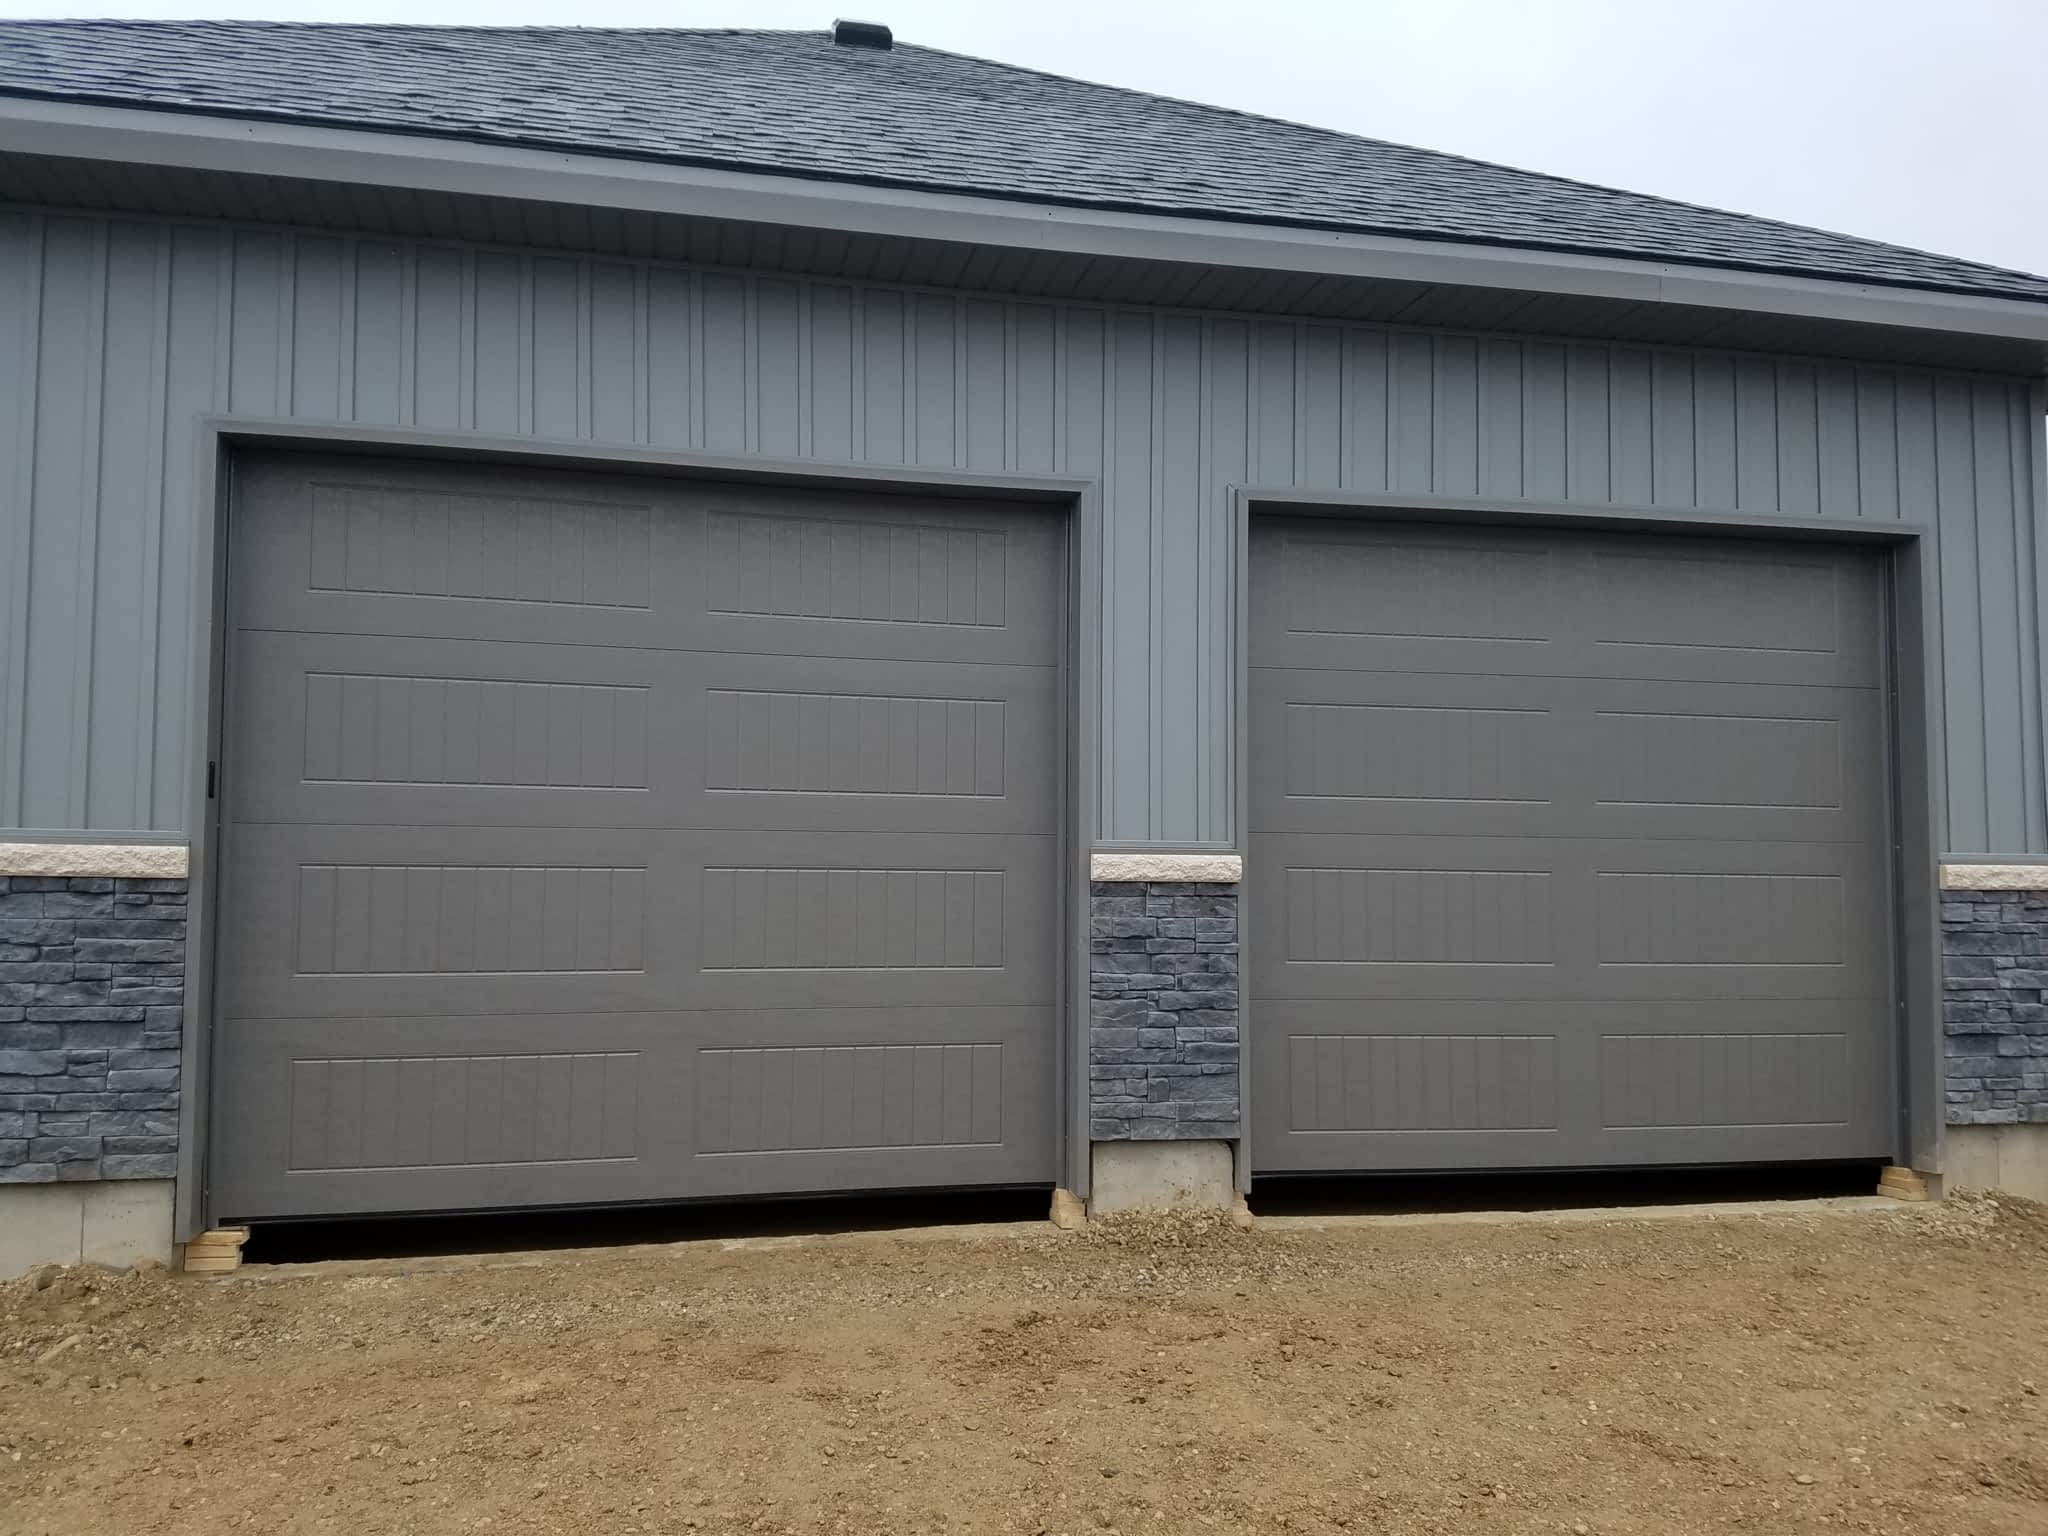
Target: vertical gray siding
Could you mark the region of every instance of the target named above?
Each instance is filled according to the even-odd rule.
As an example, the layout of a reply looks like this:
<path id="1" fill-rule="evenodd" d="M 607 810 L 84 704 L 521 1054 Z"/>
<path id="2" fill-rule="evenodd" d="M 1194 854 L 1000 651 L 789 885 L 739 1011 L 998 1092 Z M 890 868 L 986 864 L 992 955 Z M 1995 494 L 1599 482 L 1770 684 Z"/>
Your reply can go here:
<path id="1" fill-rule="evenodd" d="M 2034 421 L 2025 384 L 1839 364 L 1022 301 L 416 242 L 85 216 L 0 211 L 0 826 L 111 831 L 179 828 L 183 815 L 194 523 L 193 418 L 214 411 L 622 442 L 722 452 L 1100 477 L 1104 487 L 1101 835 L 1118 840 L 1220 841 L 1231 836 L 1227 600 L 1233 584 L 1224 488 L 1235 483 L 1636 504 L 1765 515 L 1939 519 L 1948 849 L 2008 855 L 2046 853 Z"/>

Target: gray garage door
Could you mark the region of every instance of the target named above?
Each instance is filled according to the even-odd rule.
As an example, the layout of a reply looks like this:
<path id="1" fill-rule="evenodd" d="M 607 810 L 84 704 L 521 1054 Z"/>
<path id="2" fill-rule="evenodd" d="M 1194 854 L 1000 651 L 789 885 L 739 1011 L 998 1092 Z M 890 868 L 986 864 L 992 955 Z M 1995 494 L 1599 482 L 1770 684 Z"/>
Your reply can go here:
<path id="1" fill-rule="evenodd" d="M 1271 1171 L 1592 1165 L 1880 1156 L 1893 1150 L 1883 629 L 1879 556 L 1820 546 L 1279 519 L 1253 524 L 1248 951 L 1255 1167 Z"/>
<path id="2" fill-rule="evenodd" d="M 234 503 L 212 1192 L 220 1218 L 1052 1180 L 1063 532 L 1041 509 L 464 467 L 278 457 L 240 465 Z"/>

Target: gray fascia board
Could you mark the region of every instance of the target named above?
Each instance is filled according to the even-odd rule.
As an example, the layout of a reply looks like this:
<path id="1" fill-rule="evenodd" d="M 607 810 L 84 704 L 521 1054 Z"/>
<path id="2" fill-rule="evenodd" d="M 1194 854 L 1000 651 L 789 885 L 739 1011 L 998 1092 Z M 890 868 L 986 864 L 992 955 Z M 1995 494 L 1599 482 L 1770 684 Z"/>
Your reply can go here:
<path id="1" fill-rule="evenodd" d="M 1618 258 L 1042 204 L 477 143 L 459 139 L 0 96 L 0 149 L 33 154 L 467 194 L 1091 255 L 1670 303 L 2048 343 L 2048 304 Z"/>

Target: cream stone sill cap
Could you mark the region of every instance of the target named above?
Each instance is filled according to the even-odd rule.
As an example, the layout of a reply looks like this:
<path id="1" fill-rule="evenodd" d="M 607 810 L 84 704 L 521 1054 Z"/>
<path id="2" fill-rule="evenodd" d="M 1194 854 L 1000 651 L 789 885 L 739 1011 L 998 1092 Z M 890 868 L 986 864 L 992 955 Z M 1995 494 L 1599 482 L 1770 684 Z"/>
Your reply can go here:
<path id="1" fill-rule="evenodd" d="M 183 844 L 86 844 L 31 842 L 0 843 L 0 875 L 29 876 L 182 879 L 189 875 L 189 849 Z"/>
<path id="2" fill-rule="evenodd" d="M 2000 863 L 1966 864 L 1943 864 L 1940 875 L 1940 885 L 1943 890 L 2008 890 L 2017 891 L 2048 890 L 2048 863 Z"/>
<path id="3" fill-rule="evenodd" d="M 1091 856 L 1090 873 L 1091 880 L 1106 882 L 1177 882 L 1236 883 L 1242 879 L 1242 858 L 1235 854 L 1201 853 L 1096 853 Z"/>

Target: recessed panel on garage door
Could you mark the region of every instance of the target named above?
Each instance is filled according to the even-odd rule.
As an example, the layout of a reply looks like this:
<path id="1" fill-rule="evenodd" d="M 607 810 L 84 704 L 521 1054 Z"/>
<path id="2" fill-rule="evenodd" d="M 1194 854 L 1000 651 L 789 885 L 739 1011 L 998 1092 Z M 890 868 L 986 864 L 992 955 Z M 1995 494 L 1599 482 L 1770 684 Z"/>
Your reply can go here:
<path id="1" fill-rule="evenodd" d="M 1248 899 L 1255 1165 L 1263 1171 L 1599 1164 L 1887 1155 L 1893 1135 L 1881 564 L 1865 551 L 1801 544 L 1278 519 L 1253 524 Z"/>
<path id="2" fill-rule="evenodd" d="M 1061 530 L 1045 512 L 914 498 L 809 494 L 546 472 L 277 457 L 239 466 L 234 505 L 214 1181 L 216 1215 L 247 1217 L 923 1185 L 1049 1181 L 1053 1174 Z"/>

